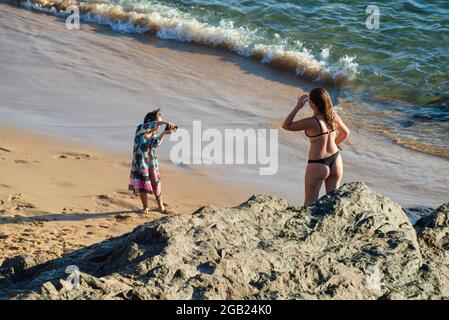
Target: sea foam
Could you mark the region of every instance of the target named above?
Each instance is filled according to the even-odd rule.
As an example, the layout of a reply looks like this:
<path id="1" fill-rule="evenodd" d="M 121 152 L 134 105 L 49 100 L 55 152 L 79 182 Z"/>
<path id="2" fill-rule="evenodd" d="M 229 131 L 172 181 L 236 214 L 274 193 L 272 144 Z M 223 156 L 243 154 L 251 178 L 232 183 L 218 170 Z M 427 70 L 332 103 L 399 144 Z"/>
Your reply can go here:
<path id="1" fill-rule="evenodd" d="M 287 41 L 277 41 L 271 44 L 265 43 L 257 31 L 242 27 L 235 27 L 232 21 L 226 20 L 221 21 L 217 26 L 202 22 L 176 9 L 161 5 L 156 5 L 150 2 L 142 6 L 127 8 L 100 1 L 92 2 L 86 2 L 75 0 L 30 0 L 24 1 L 18 0 L 19 4 L 27 8 L 60 15 L 68 15 L 65 9 L 73 4 L 79 8 L 81 21 L 109 25 L 115 32 L 130 33 L 151 33 L 161 39 L 172 40 L 187 42 L 228 50 L 242 56 L 256 59 L 262 63 L 293 72 L 300 77 L 333 85 L 340 85 L 354 79 L 358 73 L 358 66 L 354 57 L 345 56 L 338 59 L 334 62 L 330 62 L 330 48 L 324 48 L 318 58 L 298 41 L 295 46 L 289 46 Z"/>

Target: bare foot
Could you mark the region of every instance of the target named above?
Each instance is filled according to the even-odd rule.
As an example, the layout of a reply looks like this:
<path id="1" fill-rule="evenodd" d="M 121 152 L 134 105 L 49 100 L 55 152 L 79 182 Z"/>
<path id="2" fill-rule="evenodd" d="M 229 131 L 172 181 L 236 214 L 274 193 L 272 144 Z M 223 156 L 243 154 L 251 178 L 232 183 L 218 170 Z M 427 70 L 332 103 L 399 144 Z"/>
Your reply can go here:
<path id="1" fill-rule="evenodd" d="M 142 214 L 144 215 L 148 215 L 150 213 L 150 209 L 149 208 L 145 208 L 142 210 Z"/>

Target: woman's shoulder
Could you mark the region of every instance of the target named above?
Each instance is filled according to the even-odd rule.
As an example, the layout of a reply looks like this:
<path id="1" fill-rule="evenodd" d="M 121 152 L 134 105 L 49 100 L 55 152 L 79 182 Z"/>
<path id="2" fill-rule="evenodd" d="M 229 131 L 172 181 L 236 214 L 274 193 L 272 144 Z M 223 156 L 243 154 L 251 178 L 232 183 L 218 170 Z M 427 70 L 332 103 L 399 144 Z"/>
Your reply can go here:
<path id="1" fill-rule="evenodd" d="M 316 124 L 316 122 L 322 120 L 317 116 L 314 115 L 309 117 L 304 118 L 305 121 L 309 122 L 309 124 Z"/>
<path id="2" fill-rule="evenodd" d="M 316 116 L 313 115 L 313 116 L 306 117 L 302 119 L 302 120 L 304 124 L 307 128 L 307 129 L 311 129 L 316 127 L 317 125 L 317 121 L 319 124 L 320 119 Z"/>

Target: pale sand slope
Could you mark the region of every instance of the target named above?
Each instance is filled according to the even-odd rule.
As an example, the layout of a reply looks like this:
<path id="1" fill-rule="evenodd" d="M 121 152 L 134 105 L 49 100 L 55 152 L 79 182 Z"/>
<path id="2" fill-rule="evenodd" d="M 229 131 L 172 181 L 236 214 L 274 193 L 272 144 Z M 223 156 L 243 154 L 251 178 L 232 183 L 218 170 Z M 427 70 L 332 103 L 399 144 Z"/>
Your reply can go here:
<path id="1" fill-rule="evenodd" d="M 192 129 L 192 120 L 201 120 L 204 129 L 215 128 L 221 131 L 226 128 L 279 128 L 283 117 L 292 109 L 299 91 L 306 91 L 317 84 L 307 84 L 288 73 L 277 71 L 266 65 L 219 50 L 173 41 L 161 41 L 146 35 L 127 35 L 114 32 L 108 27 L 82 23 L 81 30 L 67 31 L 61 18 L 4 4 L 0 4 L 0 91 L 0 120 L 35 131 L 53 134 L 115 150 L 129 152 L 135 126 L 154 103 L 160 105 L 167 119 L 175 121 L 181 128 Z M 343 151 L 345 169 L 344 182 L 363 181 L 373 189 L 406 207 L 425 205 L 435 207 L 447 201 L 449 193 L 449 160 L 435 157 L 397 146 L 384 138 L 367 133 L 358 121 L 350 121 L 353 113 L 359 115 L 360 107 L 345 105 L 339 106 L 338 111 L 347 122 L 353 133 Z M 265 193 L 275 195 L 295 204 L 302 204 L 304 191 L 304 173 L 307 157 L 308 141 L 303 133 L 289 133 L 279 130 L 279 170 L 275 176 L 258 176 L 258 167 L 228 166 L 200 167 L 215 177 L 233 182 L 254 193 Z M 159 151 L 159 159 L 168 159 L 168 149 L 174 143 L 166 143 Z M 333 92 L 334 100 L 338 102 L 338 92 Z"/>
<path id="2" fill-rule="evenodd" d="M 0 130 L 0 264 L 3 259 L 20 254 L 41 255 L 43 260 L 56 257 L 68 251 L 131 231 L 135 226 L 163 216 L 155 211 L 145 217 L 136 211 L 141 207 L 140 200 L 127 190 L 130 164 L 127 156 L 110 154 L 61 142 L 54 139 L 27 133 L 2 126 Z M 176 214 L 190 213 L 195 209 L 207 203 L 226 206 L 238 204 L 248 196 L 245 192 L 241 192 L 238 187 L 212 182 L 210 178 L 200 172 L 187 171 L 170 169 L 162 163 L 161 168 L 164 198 Z M 151 196 L 150 206 L 156 209 L 155 199 Z"/>

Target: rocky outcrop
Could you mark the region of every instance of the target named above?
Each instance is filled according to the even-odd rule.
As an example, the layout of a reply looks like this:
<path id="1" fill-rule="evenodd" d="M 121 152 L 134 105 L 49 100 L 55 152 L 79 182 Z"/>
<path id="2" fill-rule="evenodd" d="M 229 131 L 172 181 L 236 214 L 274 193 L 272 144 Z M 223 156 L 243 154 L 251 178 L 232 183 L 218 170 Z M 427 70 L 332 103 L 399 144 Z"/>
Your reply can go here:
<path id="1" fill-rule="evenodd" d="M 269 196 L 254 196 L 240 206 L 228 209 L 205 207 L 190 215 L 168 217 L 140 226 L 130 233 L 71 253 L 42 265 L 31 266 L 22 277 L 11 277 L 3 267 L 4 297 L 19 299 L 414 299 L 437 299 L 449 297 L 448 247 L 449 233 L 448 205 L 443 206 L 430 215 L 418 221 L 415 230 L 401 207 L 388 199 L 373 192 L 364 183 L 351 183 L 324 197 L 310 207 L 295 207 L 282 200 Z M 73 288 L 67 281 L 66 267 L 75 264 L 79 269 L 79 287 Z"/>
<path id="2" fill-rule="evenodd" d="M 421 219 L 415 225 L 422 255 L 425 263 L 421 267 L 427 271 L 422 274 L 424 278 L 422 282 L 424 286 L 428 286 L 433 283 L 433 289 L 436 295 L 448 298 L 449 296 L 449 208 L 449 203 L 446 203 L 433 212 L 432 214 Z"/>

